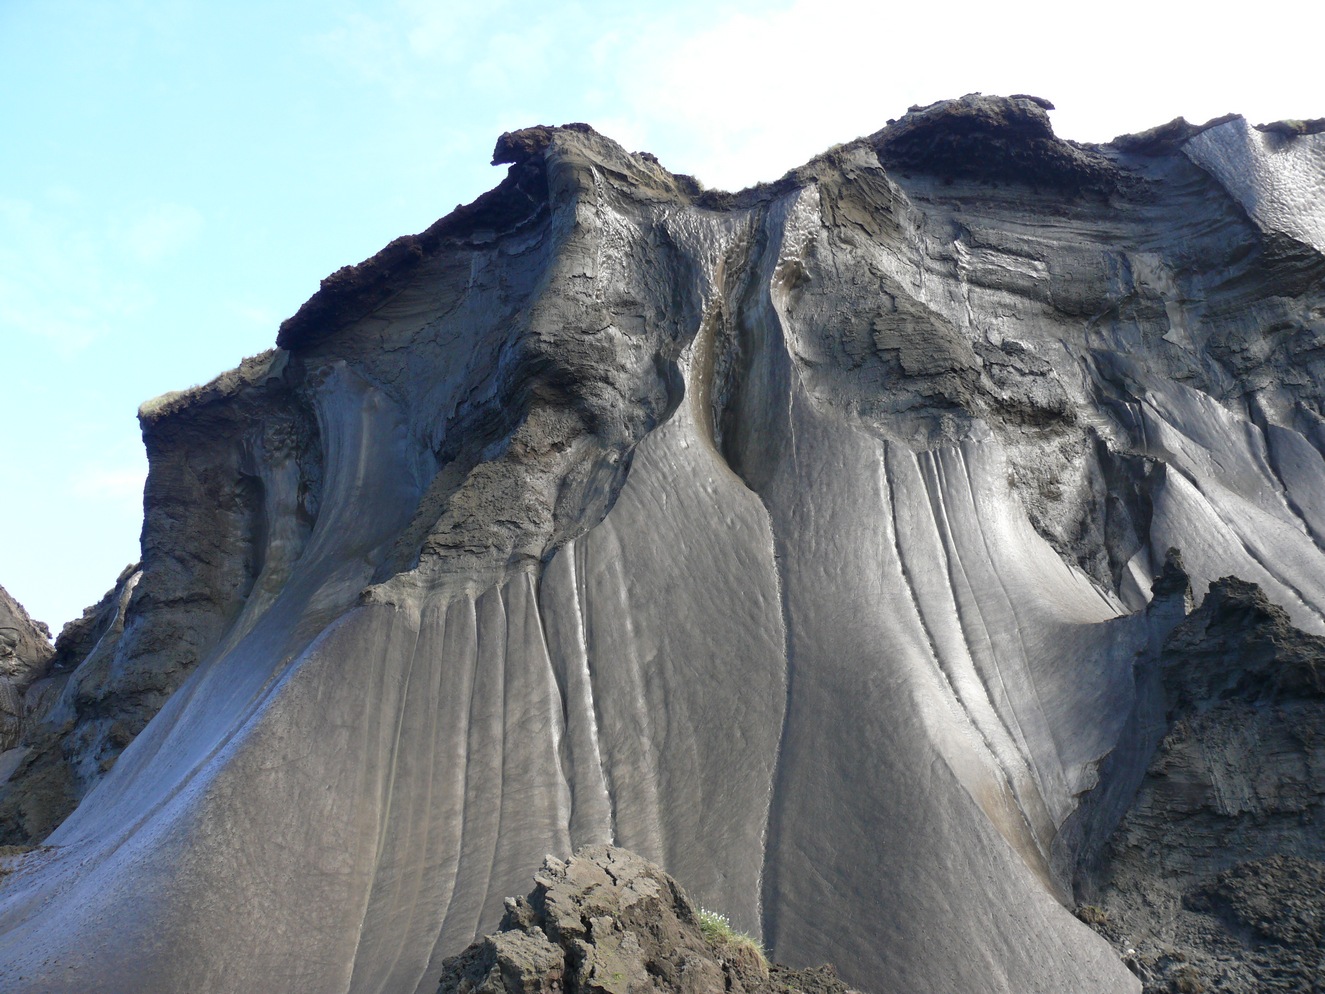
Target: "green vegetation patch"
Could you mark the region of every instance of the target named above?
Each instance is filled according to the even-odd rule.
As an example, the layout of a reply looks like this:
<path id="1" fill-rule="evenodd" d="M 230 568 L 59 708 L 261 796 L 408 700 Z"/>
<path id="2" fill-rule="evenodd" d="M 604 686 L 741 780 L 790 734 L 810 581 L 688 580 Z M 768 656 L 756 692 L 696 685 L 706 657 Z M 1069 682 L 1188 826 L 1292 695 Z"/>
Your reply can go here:
<path id="1" fill-rule="evenodd" d="M 727 916 L 720 913 L 701 908 L 698 913 L 700 928 L 704 938 L 720 952 L 728 951 L 738 954 L 743 954 L 756 960 L 766 968 L 768 964 L 767 958 L 760 942 L 748 934 L 736 931 L 732 926 Z"/>

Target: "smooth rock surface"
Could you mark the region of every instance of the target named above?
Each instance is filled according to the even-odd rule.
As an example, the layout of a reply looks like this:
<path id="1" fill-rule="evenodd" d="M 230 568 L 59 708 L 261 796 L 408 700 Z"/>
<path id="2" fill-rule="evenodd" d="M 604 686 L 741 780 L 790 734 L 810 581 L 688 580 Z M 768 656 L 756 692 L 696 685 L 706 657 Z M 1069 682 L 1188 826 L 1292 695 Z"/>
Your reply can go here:
<path id="1" fill-rule="evenodd" d="M 1101 847 L 1148 768 L 1159 652 L 1194 592 L 1231 573 L 1257 584 L 1300 630 L 1325 634 L 1325 258 L 1315 237 L 1322 133 L 1249 133 L 1240 118 L 1084 148 L 1054 138 L 1039 98 L 972 97 L 918 109 L 881 133 L 833 149 L 775 183 L 734 194 L 710 192 L 580 125 L 514 132 L 497 143 L 507 180 L 480 200 L 336 275 L 281 329 L 276 348 L 201 388 L 156 399 L 140 411 L 150 461 L 141 568 L 122 577 L 97 644 L 70 654 L 66 683 L 32 739 L 33 761 L 0 789 L 0 807 L 34 803 L 54 776 L 77 806 L 48 837 L 35 817 L 10 819 L 25 840 L 44 839 L 0 889 L 0 988 L 17 991 L 435 991 L 446 959 L 492 927 L 542 856 L 609 841 L 638 851 L 795 967 L 833 960 L 846 982 L 876 991 L 1136 991 L 1140 984 L 1111 947 L 1068 912 L 1077 866 Z M 1170 549 L 1181 548 L 1187 574 L 1174 588 Z"/>

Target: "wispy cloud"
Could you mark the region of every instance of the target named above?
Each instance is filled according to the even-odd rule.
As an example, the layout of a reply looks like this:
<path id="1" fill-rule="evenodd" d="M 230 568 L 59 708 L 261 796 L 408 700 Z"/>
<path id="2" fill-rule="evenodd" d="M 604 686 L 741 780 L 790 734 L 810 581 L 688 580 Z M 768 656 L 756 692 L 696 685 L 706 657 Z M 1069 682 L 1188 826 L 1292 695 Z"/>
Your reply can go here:
<path id="1" fill-rule="evenodd" d="M 1049 0 L 1025 0 L 1009 5 L 950 0 L 942 5 L 881 4 L 871 0 L 796 0 L 751 12 L 717 10 L 698 30 L 665 21 L 604 54 L 613 64 L 622 106 L 633 107 L 660 155 L 672 147 L 694 160 L 664 163 L 726 188 L 773 177 L 831 145 L 877 129 L 913 105 L 971 93 L 1035 92 L 1056 102 L 1055 128 L 1067 138 L 1096 141 L 1159 124 L 1181 113 L 1198 122 L 1234 109 L 1261 120 L 1295 113 L 1303 94 L 1321 90 L 1310 60 L 1282 59 L 1269 42 L 1280 24 L 1295 22 L 1286 0 L 1268 0 L 1243 34 L 1217 18 L 1192 19 L 1186 9 L 1133 0 L 1117 0 L 1103 17 L 1083 7 L 1081 14 Z"/>
<path id="2" fill-rule="evenodd" d="M 385 17 L 374 17 L 358 12 L 348 12 L 336 26 L 309 39 L 308 46 L 332 63 L 367 83 L 395 85 L 407 80 L 407 54 L 401 46 L 398 27 Z"/>
<path id="3" fill-rule="evenodd" d="M 484 4 L 439 4 L 425 0 L 402 0 L 370 14 L 360 11 L 346 12 L 335 26 L 311 38 L 308 45 L 334 65 L 366 84 L 382 87 L 395 101 L 422 101 L 452 98 L 458 84 L 482 90 L 486 103 L 504 91 L 543 77 L 548 65 L 565 46 L 557 36 L 574 17 L 579 5 L 560 5 L 556 10 L 532 9 L 526 4 L 513 16 L 509 0 L 492 0 Z"/>
<path id="4" fill-rule="evenodd" d="M 146 264 L 152 264 L 165 260 L 182 249 L 197 237 L 203 226 L 202 214 L 191 206 L 171 203 L 145 205 L 124 227 L 120 236 L 126 249 L 139 261 Z"/>
<path id="5" fill-rule="evenodd" d="M 1040 94 L 1059 103 L 1053 119 L 1060 133 L 1079 140 L 1107 140 L 1122 131 L 1143 129 L 1181 113 L 1199 121 L 1234 108 L 1260 116 L 1292 114 L 1292 107 L 1261 111 L 1264 95 L 1315 92 L 1310 60 L 1276 60 L 1271 46 L 1254 44 L 1257 27 L 1235 34 L 1219 19 L 1200 19 L 1141 0 L 1117 0 L 1106 17 L 1076 12 L 1050 0 L 1024 0 L 1008 5 L 949 0 L 942 5 L 880 4 L 873 0 L 678 0 L 666 5 L 614 5 L 588 0 L 546 6 L 517 0 L 481 5 L 440 4 L 432 0 L 401 0 L 347 14 L 314 44 L 334 65 L 408 108 L 414 119 L 458 120 L 477 131 L 471 109 L 500 122 L 498 130 L 541 121 L 587 120 L 633 147 L 653 151 L 671 168 L 694 173 L 711 185 L 732 188 L 775 177 L 831 145 L 876 130 L 914 105 L 972 92 Z M 1287 0 L 1267 0 L 1257 24 L 1287 20 Z M 1233 62 L 1242 67 L 1236 74 L 1218 68 Z"/>
<path id="6" fill-rule="evenodd" d="M 62 190 L 59 204 L 39 204 L 24 200 L 0 200 L 0 331 L 45 339 L 65 355 L 79 351 L 109 331 L 117 321 L 142 313 L 150 304 L 152 297 L 141 282 L 118 270 L 119 247 L 104 226 L 101 230 L 82 223 L 77 198 Z"/>

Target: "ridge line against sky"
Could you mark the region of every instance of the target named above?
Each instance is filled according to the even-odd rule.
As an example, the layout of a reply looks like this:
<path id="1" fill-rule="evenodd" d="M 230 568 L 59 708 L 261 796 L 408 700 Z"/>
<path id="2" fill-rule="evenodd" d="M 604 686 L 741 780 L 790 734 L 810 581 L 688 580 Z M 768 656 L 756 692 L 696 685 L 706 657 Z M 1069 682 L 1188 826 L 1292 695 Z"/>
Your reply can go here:
<path id="1" fill-rule="evenodd" d="M 632 150 L 651 150 L 671 171 L 693 173 L 711 187 L 735 188 L 776 177 L 834 144 L 871 132 L 909 107 L 973 91 L 1036 93 L 1055 101 L 1054 125 L 1061 137 L 1097 142 L 1183 116 L 1198 122 L 1235 110 L 1256 121 L 1325 115 L 1325 86 L 1306 47 L 1320 37 L 1325 15 L 1283 1 L 1259 4 L 1253 20 L 1231 21 L 1132 1 L 1073 12 L 1059 4 L 882 4 L 845 0 L 773 2 L 679 0 L 656 8 L 600 3 L 255 2 L 10 0 L 0 7 L 0 113 L 8 149 L 0 161 L 0 324 L 11 462 L 25 467 L 0 495 L 0 583 L 55 630 L 97 599 L 136 552 L 144 462 L 134 414 L 142 400 L 204 381 L 273 344 L 277 327 L 335 268 L 367 257 L 396 235 L 416 231 L 497 183 L 503 173 L 487 164 L 497 134 L 531 124 L 584 120 Z"/>

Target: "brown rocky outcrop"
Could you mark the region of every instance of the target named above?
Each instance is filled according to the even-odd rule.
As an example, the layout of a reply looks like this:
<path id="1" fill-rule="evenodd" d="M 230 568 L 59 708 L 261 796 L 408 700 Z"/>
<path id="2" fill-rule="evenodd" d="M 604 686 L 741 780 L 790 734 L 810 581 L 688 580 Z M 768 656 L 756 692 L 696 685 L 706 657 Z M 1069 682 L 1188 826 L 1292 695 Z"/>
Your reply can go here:
<path id="1" fill-rule="evenodd" d="M 526 898 L 507 898 L 507 910 L 499 931 L 483 938 L 445 962 L 437 994 L 744 994 L 848 994 L 830 965 L 800 971 L 769 963 L 754 940 L 732 932 L 720 915 L 698 909 L 673 878 L 656 865 L 627 850 L 609 844 L 582 848 L 565 863 L 550 855 L 534 877 L 536 887 Z"/>

